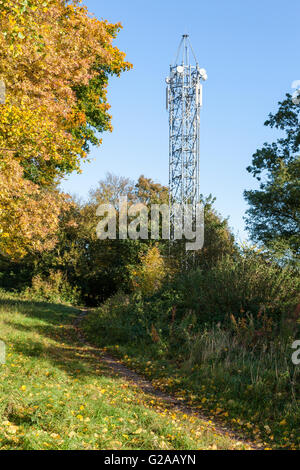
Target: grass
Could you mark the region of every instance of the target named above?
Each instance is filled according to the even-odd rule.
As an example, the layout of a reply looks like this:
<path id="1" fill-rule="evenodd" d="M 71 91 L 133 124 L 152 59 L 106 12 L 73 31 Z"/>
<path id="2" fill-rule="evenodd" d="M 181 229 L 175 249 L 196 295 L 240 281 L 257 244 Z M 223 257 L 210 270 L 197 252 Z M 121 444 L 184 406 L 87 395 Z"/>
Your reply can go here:
<path id="1" fill-rule="evenodd" d="M 0 297 L 0 339 L 5 342 L 7 351 L 6 364 L 0 365 L 0 450 L 79 449 L 165 449 L 239 449 L 248 448 L 242 442 L 216 431 L 213 422 L 209 424 L 194 416 L 187 416 L 152 396 L 146 394 L 125 380 L 114 375 L 100 360 L 94 349 L 78 342 L 73 323 L 78 313 L 76 309 L 62 305 L 25 301 L 1 292 Z"/>
<path id="2" fill-rule="evenodd" d="M 213 421 L 220 420 L 248 435 L 255 441 L 267 448 L 280 449 L 300 449 L 299 427 L 300 423 L 299 390 L 300 382 L 299 378 L 300 368 L 292 364 L 291 357 L 292 351 L 290 342 L 278 337 L 261 344 L 241 344 L 241 336 L 216 326 L 198 333 L 186 343 L 186 352 L 177 344 L 177 352 L 174 353 L 175 348 L 170 346 L 167 339 L 159 340 L 159 335 L 152 344 L 150 338 L 142 343 L 134 340 L 128 341 L 129 332 L 116 344 L 115 339 L 109 340 L 109 331 L 113 336 L 114 324 L 112 316 L 107 314 L 106 310 L 101 308 L 88 315 L 85 322 L 85 330 L 91 339 L 100 346 L 106 346 L 109 351 L 120 358 L 126 365 L 146 376 L 154 386 L 186 400 L 193 408 L 203 410 Z M 104 341 L 99 332 L 100 325 L 106 335 Z M 243 332 L 242 339 L 246 339 Z"/>

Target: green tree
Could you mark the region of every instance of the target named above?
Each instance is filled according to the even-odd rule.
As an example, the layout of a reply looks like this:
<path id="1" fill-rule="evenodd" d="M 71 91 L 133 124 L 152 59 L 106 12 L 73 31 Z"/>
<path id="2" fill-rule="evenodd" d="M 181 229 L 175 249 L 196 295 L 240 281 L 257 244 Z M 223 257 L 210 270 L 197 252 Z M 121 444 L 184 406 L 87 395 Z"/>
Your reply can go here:
<path id="1" fill-rule="evenodd" d="M 197 266 L 205 269 L 209 269 L 225 256 L 232 257 L 236 256 L 239 253 L 235 241 L 234 236 L 231 231 L 226 218 L 225 219 L 218 213 L 214 207 L 215 198 L 211 195 L 207 197 L 202 197 L 202 202 L 204 205 L 204 243 L 203 248 L 196 253 L 196 262 Z"/>
<path id="2" fill-rule="evenodd" d="M 244 196 L 250 207 L 247 211 L 246 226 L 250 233 L 252 240 L 270 248 L 274 248 L 288 254 L 289 258 L 299 258 L 300 250 L 300 154 L 300 106 L 288 93 L 285 99 L 279 103 L 279 108 L 276 114 L 270 114 L 264 125 L 283 131 L 285 136 L 270 144 L 265 143 L 262 148 L 257 150 L 252 159 L 252 164 L 247 169 L 260 183 L 259 189 L 245 191 Z"/>

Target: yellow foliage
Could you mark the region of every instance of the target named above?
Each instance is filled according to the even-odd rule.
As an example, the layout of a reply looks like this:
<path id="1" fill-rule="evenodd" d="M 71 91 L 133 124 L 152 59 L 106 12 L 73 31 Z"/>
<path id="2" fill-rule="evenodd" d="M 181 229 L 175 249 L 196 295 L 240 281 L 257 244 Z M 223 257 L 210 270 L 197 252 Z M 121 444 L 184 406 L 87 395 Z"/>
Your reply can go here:
<path id="1" fill-rule="evenodd" d="M 65 203 L 64 196 L 57 193 L 57 191 L 46 191 L 40 190 L 38 186 L 31 182 L 23 178 L 23 170 L 17 161 L 12 161 L 8 159 L 2 159 L 0 165 L 0 251 L 4 254 L 9 256 L 13 259 L 17 259 L 23 256 L 28 251 L 41 251 L 52 248 L 56 241 L 54 235 L 58 226 L 58 216 Z"/>
<path id="2" fill-rule="evenodd" d="M 53 189 L 61 178 L 75 170 L 79 172 L 81 160 L 86 157 L 87 144 L 91 130 L 96 121 L 100 132 L 111 129 L 105 70 L 118 75 L 131 66 L 124 61 L 124 54 L 111 44 L 121 26 L 98 20 L 90 14 L 80 1 L 52 0 L 0 0 L 0 79 L 4 81 L 6 92 L 5 103 L 0 105 L 0 251 L 17 260 L 31 250 L 38 251 L 53 247 L 60 212 L 64 197 Z M 89 122 L 91 109 L 94 123 Z M 85 88 L 91 90 L 85 94 L 81 91 Z M 95 136 L 93 143 L 101 143 Z M 100 130 L 99 120 L 103 124 Z M 81 94 L 76 93 L 80 87 Z"/>

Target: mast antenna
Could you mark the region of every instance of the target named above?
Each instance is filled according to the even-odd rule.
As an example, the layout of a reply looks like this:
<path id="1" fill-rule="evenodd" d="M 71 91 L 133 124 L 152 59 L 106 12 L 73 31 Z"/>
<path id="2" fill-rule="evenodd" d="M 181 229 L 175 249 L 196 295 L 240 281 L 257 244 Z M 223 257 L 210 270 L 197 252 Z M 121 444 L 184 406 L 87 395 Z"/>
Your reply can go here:
<path id="1" fill-rule="evenodd" d="M 180 42 L 175 61 L 170 67 L 170 72 L 166 80 L 167 85 L 166 94 L 166 105 L 169 115 L 169 176 L 170 208 L 170 240 L 174 240 L 175 213 L 174 204 L 180 204 L 182 207 L 187 204 L 191 204 L 194 221 L 196 216 L 196 207 L 200 200 L 200 110 L 202 106 L 202 82 L 207 80 L 207 73 L 205 69 L 199 67 L 196 57 L 187 34 L 184 34 Z"/>

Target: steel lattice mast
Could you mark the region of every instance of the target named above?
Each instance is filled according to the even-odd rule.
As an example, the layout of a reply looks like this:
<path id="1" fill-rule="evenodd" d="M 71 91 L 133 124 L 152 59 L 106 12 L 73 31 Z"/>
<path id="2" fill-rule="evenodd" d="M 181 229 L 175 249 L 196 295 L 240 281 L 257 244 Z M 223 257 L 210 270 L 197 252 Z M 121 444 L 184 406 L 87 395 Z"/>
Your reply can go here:
<path id="1" fill-rule="evenodd" d="M 174 65 L 170 65 L 170 74 L 167 78 L 166 105 L 169 112 L 169 180 L 170 202 L 170 238 L 174 240 L 174 221 L 176 216 L 174 210 L 174 204 L 192 204 L 193 214 L 196 214 L 196 206 L 200 199 L 199 163 L 200 155 L 200 109 L 202 105 L 202 81 L 207 79 L 206 69 L 200 68 L 187 35 L 183 35 L 178 50 L 177 56 Z M 190 55 L 193 59 L 193 63 L 190 62 Z"/>

